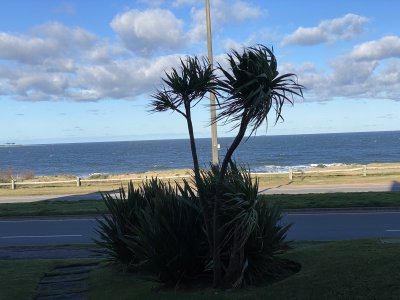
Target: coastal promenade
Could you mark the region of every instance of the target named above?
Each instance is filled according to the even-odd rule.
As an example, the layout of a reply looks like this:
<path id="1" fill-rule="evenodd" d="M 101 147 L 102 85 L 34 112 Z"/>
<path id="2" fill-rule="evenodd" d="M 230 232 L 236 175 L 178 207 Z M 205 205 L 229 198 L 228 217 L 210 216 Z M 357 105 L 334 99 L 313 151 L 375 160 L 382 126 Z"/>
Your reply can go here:
<path id="1" fill-rule="evenodd" d="M 354 192 L 386 192 L 390 191 L 395 192 L 400 192 L 400 184 L 397 182 L 386 182 L 384 183 L 354 184 L 341 184 L 319 185 L 296 185 L 286 184 L 269 187 L 260 187 L 260 194 L 302 194 L 325 193 Z M 46 200 L 55 201 L 69 201 L 92 200 L 101 200 L 101 195 L 97 191 L 92 193 L 80 194 L 47 195 L 23 196 L 0 196 L 0 203 L 16 203 L 33 202 Z"/>

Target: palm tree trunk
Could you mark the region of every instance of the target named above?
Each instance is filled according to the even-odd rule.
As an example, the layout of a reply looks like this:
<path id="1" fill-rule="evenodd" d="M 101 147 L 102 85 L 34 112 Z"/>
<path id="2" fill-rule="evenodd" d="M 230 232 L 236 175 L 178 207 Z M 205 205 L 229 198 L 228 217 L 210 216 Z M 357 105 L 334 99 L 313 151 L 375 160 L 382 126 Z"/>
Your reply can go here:
<path id="1" fill-rule="evenodd" d="M 193 161 L 195 177 L 196 179 L 200 177 L 200 171 L 198 159 L 196 146 L 192 121 L 191 118 L 190 104 L 185 104 L 186 116 L 187 123 L 190 140 L 191 152 Z"/>
<path id="2" fill-rule="evenodd" d="M 220 248 L 221 239 L 219 214 L 219 210 L 220 202 L 222 198 L 223 194 L 224 179 L 227 171 L 228 165 L 235 150 L 238 147 L 244 136 L 249 122 L 249 120 L 245 112 L 243 119 L 242 117 L 240 128 L 238 133 L 228 150 L 223 161 L 220 171 L 220 175 L 217 184 L 216 189 L 216 193 L 214 201 L 213 216 L 213 264 L 214 262 L 213 275 L 214 275 L 213 282 L 214 287 L 219 287 L 224 283 L 222 279 L 222 264 L 220 254 L 221 249 Z"/>
<path id="3" fill-rule="evenodd" d="M 189 104 L 185 104 L 186 118 L 189 136 L 190 138 L 190 143 L 193 162 L 194 167 L 195 179 L 196 185 L 198 189 L 198 194 L 204 222 L 207 234 L 207 238 L 209 246 L 209 249 L 211 256 L 214 251 L 214 243 L 212 227 L 212 222 L 211 213 L 206 201 L 205 201 L 203 193 L 200 189 L 201 185 L 201 179 L 200 170 L 197 153 L 196 145 L 191 117 L 190 102 Z"/>
<path id="4" fill-rule="evenodd" d="M 234 152 L 241 142 L 246 132 L 249 123 L 249 119 L 247 116 L 247 111 L 242 114 L 244 115 L 241 121 L 241 123 L 238 134 L 237 135 L 227 151 L 222 164 L 221 167 L 220 173 L 219 182 L 222 183 L 225 177 L 227 171 L 228 165 L 232 158 L 232 156 Z"/>

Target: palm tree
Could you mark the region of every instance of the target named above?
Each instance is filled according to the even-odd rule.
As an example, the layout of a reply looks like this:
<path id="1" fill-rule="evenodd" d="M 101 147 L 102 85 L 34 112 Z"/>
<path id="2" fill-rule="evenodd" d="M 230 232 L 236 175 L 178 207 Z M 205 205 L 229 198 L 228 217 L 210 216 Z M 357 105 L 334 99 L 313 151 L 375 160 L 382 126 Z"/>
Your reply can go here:
<path id="1" fill-rule="evenodd" d="M 268 115 L 272 107 L 275 111 L 275 124 L 278 120 L 283 119 L 281 112 L 284 104 L 287 103 L 293 104 L 293 96 L 298 96 L 303 97 L 302 91 L 304 87 L 296 82 L 296 75 L 291 73 L 280 75 L 277 69 L 277 63 L 276 58 L 272 50 L 263 45 L 258 45 L 254 47 L 245 48 L 242 54 L 234 50 L 228 55 L 229 70 L 224 69 L 220 64 L 217 69 L 224 74 L 225 78 L 218 80 L 217 84 L 220 91 L 226 93 L 227 97 L 219 105 L 219 114 L 217 120 L 226 123 L 234 123 L 233 128 L 240 128 L 234 140 L 228 149 L 221 167 L 221 180 L 223 180 L 229 162 L 231 161 L 233 153 L 240 143 L 245 135 L 247 130 L 250 129 L 250 135 L 255 134 L 258 128 L 266 121 L 268 121 Z"/>
<path id="2" fill-rule="evenodd" d="M 216 77 L 206 58 L 201 60 L 196 57 L 186 57 L 185 60 L 180 59 L 180 69 L 172 68 L 171 74 L 165 73 L 166 77 L 162 79 L 164 84 L 152 97 L 155 99 L 151 104 L 153 112 L 163 112 L 169 110 L 177 112 L 185 118 L 187 123 L 195 175 L 199 177 L 200 171 L 192 122 L 191 109 L 201 101 L 207 93 L 214 90 Z"/>
<path id="3" fill-rule="evenodd" d="M 186 121 L 190 140 L 190 144 L 193 163 L 196 186 L 200 187 L 201 177 L 195 139 L 192 120 L 191 109 L 199 103 L 209 92 L 214 91 L 216 78 L 214 72 L 207 59 L 200 59 L 196 57 L 188 57 L 184 60 L 181 59 L 179 69 L 173 68 L 170 73 L 165 73 L 166 78 L 162 79 L 164 84 L 152 96 L 155 100 L 150 104 L 152 107 L 152 112 L 162 112 L 170 110 L 178 113 L 184 117 Z M 209 201 L 203 197 L 203 193 L 198 190 L 198 195 L 200 204 L 207 233 L 207 237 L 211 249 L 212 247 L 212 231 L 211 227 L 212 221 L 212 208 L 210 208 Z"/>
<path id="4" fill-rule="evenodd" d="M 237 206 L 229 207 L 229 203 L 222 202 L 229 183 L 225 183 L 225 177 L 229 171 L 228 167 L 232 160 L 232 155 L 243 139 L 248 129 L 250 135 L 255 134 L 258 128 L 267 120 L 271 109 L 275 110 L 275 123 L 283 118 L 281 113 L 283 106 L 286 102 L 292 104 L 294 96 L 303 97 L 303 86 L 296 83 L 296 76 L 291 73 L 280 75 L 277 69 L 277 62 L 272 50 L 262 45 L 258 45 L 254 47 L 245 48 L 243 52 L 232 51 L 228 55 L 229 70 L 219 64 L 217 68 L 224 77 L 218 78 L 206 60 L 189 57 L 180 61 L 179 71 L 173 68 L 171 73 L 167 73 L 163 81 L 163 85 L 153 96 L 154 100 L 151 104 L 153 112 L 161 112 L 171 110 L 180 114 L 186 119 L 189 134 L 191 150 L 193 161 L 195 181 L 202 211 L 210 252 L 213 261 L 214 287 L 226 286 L 233 287 L 238 281 L 237 275 L 245 270 L 243 255 L 243 246 L 252 231 L 252 225 L 247 226 L 245 211 Z M 233 128 L 238 128 L 238 133 L 229 147 L 223 161 L 220 166 L 213 166 L 209 173 L 200 171 L 192 122 L 191 109 L 210 91 L 216 92 L 220 100 L 217 107 L 219 113 L 217 120 L 226 124 L 233 123 Z M 232 216 L 228 223 L 222 224 L 221 215 L 226 211 L 232 211 L 232 207 L 239 213 Z M 235 228 L 240 229 L 228 232 L 224 230 L 238 220 L 241 225 Z M 249 177 L 245 186 L 252 185 Z M 230 253 L 228 262 L 226 262 L 226 252 Z M 232 244 L 227 245 L 227 240 L 233 240 Z M 245 179 L 238 178 L 239 186 L 241 182 Z M 214 178 L 212 174 L 216 174 L 216 180 L 209 178 Z M 257 191 L 257 185 L 251 191 Z M 254 213 L 254 208 L 247 211 Z M 233 169 L 233 174 L 239 173 Z M 221 261 L 224 254 L 225 260 Z"/>
<path id="5" fill-rule="evenodd" d="M 239 253 L 237 245 L 231 245 L 231 256 L 228 266 L 222 266 L 221 259 L 221 243 L 226 237 L 222 229 L 225 224 L 220 224 L 221 204 L 225 176 L 227 173 L 229 164 L 232 160 L 232 155 L 243 139 L 248 129 L 250 135 L 255 134 L 258 128 L 266 121 L 268 122 L 268 115 L 272 108 L 275 112 L 275 123 L 282 118 L 282 108 L 285 103 L 293 104 L 294 96 L 303 97 L 303 86 L 297 83 L 295 75 L 291 73 L 280 75 L 277 69 L 277 62 L 273 51 L 261 44 L 254 47 L 245 48 L 242 53 L 233 50 L 228 55 L 229 71 L 219 64 L 217 69 L 224 75 L 223 79 L 218 78 L 216 83 L 218 91 L 225 96 L 218 106 L 219 113 L 217 119 L 225 124 L 233 123 L 233 129 L 238 129 L 238 133 L 229 147 L 220 167 L 213 210 L 213 242 L 214 286 L 231 286 L 236 279 L 234 273 L 243 270 L 244 266 L 238 265 L 244 261 L 238 259 Z"/>

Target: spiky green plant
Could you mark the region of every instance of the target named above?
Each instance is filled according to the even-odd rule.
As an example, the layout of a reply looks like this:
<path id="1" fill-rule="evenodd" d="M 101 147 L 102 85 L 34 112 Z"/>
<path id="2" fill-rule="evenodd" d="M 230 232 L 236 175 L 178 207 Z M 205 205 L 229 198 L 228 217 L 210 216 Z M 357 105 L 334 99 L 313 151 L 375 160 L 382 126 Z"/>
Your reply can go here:
<path id="1" fill-rule="evenodd" d="M 192 199 L 198 198 L 213 266 L 214 287 L 226 286 L 230 287 L 239 285 L 243 282 L 244 274 L 249 262 L 243 255 L 243 248 L 256 229 L 257 182 L 253 185 L 245 172 L 239 172 L 233 164 L 229 169 L 233 154 L 248 130 L 250 134 L 255 134 L 257 130 L 267 119 L 271 110 L 275 110 L 275 123 L 283 118 L 281 113 L 284 103 L 293 103 L 294 96 L 302 97 L 303 86 L 297 83 L 295 74 L 279 75 L 277 64 L 274 52 L 261 44 L 254 47 L 244 48 L 243 52 L 233 51 L 228 54 L 228 70 L 219 64 L 218 69 L 222 75 L 219 79 L 205 60 L 187 57 L 185 61 L 181 60 L 180 68 L 165 74 L 163 87 L 153 95 L 152 111 L 159 112 L 170 110 L 177 112 L 186 119 L 189 134 L 194 171 L 195 190 L 188 189 Z M 229 147 L 220 166 L 212 166 L 210 170 L 202 172 L 199 166 L 192 120 L 191 109 L 210 91 L 216 92 L 219 97 L 218 107 L 219 113 L 217 120 L 226 124 L 233 123 L 233 128 L 238 129 L 238 133 Z"/>
<path id="2" fill-rule="evenodd" d="M 101 247 L 101 252 L 106 253 L 110 260 L 117 262 L 129 267 L 130 265 L 135 264 L 140 260 L 135 253 L 129 250 L 126 241 L 126 237 L 133 235 L 132 228 L 139 226 L 138 212 L 148 205 L 147 201 L 143 196 L 139 189 L 135 189 L 131 181 L 128 185 L 128 193 L 126 194 L 124 189 L 121 187 L 118 194 L 114 195 L 110 193 L 102 193 L 102 198 L 105 203 L 108 210 L 108 214 L 103 214 L 102 217 L 97 219 L 99 227 L 96 230 L 100 238 L 94 241 Z"/>
<path id="3" fill-rule="evenodd" d="M 157 191 L 162 190 L 161 193 L 153 193 L 153 189 L 151 189 L 152 198 L 147 198 L 152 205 L 141 211 L 139 217 L 140 225 L 133 229 L 134 236 L 128 239 L 128 245 L 132 251 L 136 253 L 141 257 L 143 261 L 148 261 L 151 269 L 166 286 L 174 287 L 178 285 L 188 283 L 194 279 L 198 278 L 204 274 L 210 261 L 208 250 L 207 238 L 204 232 L 204 226 L 200 208 L 199 208 L 197 198 L 193 199 L 183 188 L 178 185 L 174 188 L 170 185 L 157 180 Z"/>
<path id="4" fill-rule="evenodd" d="M 231 162 L 228 167 L 226 176 L 222 187 L 218 185 L 218 181 L 221 167 L 212 165 L 209 169 L 201 171 L 201 180 L 197 188 L 202 189 L 206 199 L 214 204 L 218 188 L 221 195 L 220 206 L 218 212 L 219 225 L 217 234 L 221 237 L 218 250 L 221 261 L 221 268 L 223 269 L 221 287 L 239 287 L 246 284 L 259 284 L 278 277 L 285 273 L 285 261 L 280 260 L 277 256 L 290 248 L 290 242 L 285 240 L 286 234 L 291 225 L 281 225 L 281 213 L 277 206 L 271 205 L 260 197 L 258 193 L 258 179 L 253 180 L 249 170 L 244 168 L 238 168 L 235 163 Z"/>
<path id="5" fill-rule="evenodd" d="M 217 120 L 226 124 L 233 123 L 233 128 L 238 128 L 238 132 L 234 140 L 228 149 L 221 167 L 221 176 L 223 177 L 228 164 L 231 160 L 233 153 L 242 140 L 247 130 L 250 130 L 250 135 L 256 132 L 257 130 L 268 118 L 271 109 L 275 110 L 275 123 L 282 118 L 283 121 L 282 110 L 284 103 L 293 104 L 294 96 L 303 97 L 303 86 L 297 83 L 296 75 L 291 73 L 283 74 L 279 74 L 277 61 L 273 51 L 263 45 L 258 45 L 254 47 L 244 48 L 242 52 L 232 50 L 227 56 L 229 68 L 227 69 L 220 64 L 217 69 L 225 76 L 218 78 L 217 82 L 218 90 L 226 95 L 219 104 L 218 108 L 219 112 Z"/>
<path id="6" fill-rule="evenodd" d="M 284 277 L 287 273 L 299 271 L 300 265 L 294 262 L 281 259 L 280 255 L 291 248 L 291 242 L 285 239 L 291 224 L 283 224 L 281 211 L 276 204 L 272 204 L 268 201 L 258 196 L 255 207 L 258 216 L 253 230 L 244 247 L 244 251 L 246 254 L 246 269 L 243 275 L 243 283 L 250 285 L 256 285 L 265 284 L 266 282 Z"/>
<path id="7" fill-rule="evenodd" d="M 152 112 L 162 112 L 171 110 L 180 114 L 184 117 L 187 123 L 193 162 L 195 173 L 198 177 L 200 168 L 199 164 L 192 121 L 191 110 L 197 104 L 204 98 L 206 94 L 215 89 L 215 83 L 216 77 L 206 58 L 201 59 L 187 56 L 185 60 L 180 59 L 180 65 L 179 69 L 173 68 L 170 73 L 165 72 L 165 78 L 163 78 L 163 86 L 152 96 L 154 99 L 151 104 Z"/>
<path id="8" fill-rule="evenodd" d="M 107 193 L 102 196 L 110 212 L 98 220 L 100 238 L 96 243 L 102 246 L 103 252 L 109 255 L 112 260 L 125 266 L 127 270 L 149 271 L 158 276 L 159 280 L 167 286 L 174 287 L 180 284 L 185 284 L 204 275 L 210 262 L 207 239 L 204 230 L 204 225 L 197 197 L 190 193 L 188 187 L 177 185 L 173 186 L 154 177 L 144 183 L 135 190 L 130 182 L 127 195 L 122 188 L 116 198 Z"/>

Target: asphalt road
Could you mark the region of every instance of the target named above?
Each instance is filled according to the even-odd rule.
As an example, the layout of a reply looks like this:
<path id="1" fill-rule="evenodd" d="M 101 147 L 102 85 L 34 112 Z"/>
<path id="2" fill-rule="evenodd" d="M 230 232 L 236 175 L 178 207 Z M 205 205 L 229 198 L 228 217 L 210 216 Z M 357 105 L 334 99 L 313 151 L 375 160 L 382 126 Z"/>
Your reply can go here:
<path id="1" fill-rule="evenodd" d="M 293 222 L 293 225 L 288 234 L 288 239 L 299 240 L 340 240 L 366 238 L 400 238 L 400 212 L 396 211 L 347 211 L 345 212 L 327 212 L 287 213 L 282 221 L 286 223 Z M 92 243 L 93 239 L 97 237 L 95 230 L 96 226 L 96 222 L 94 218 L 64 218 L 48 218 L 44 219 L 34 218 L 0 219 L 0 246 L 41 245 L 52 245 L 73 244 Z"/>

